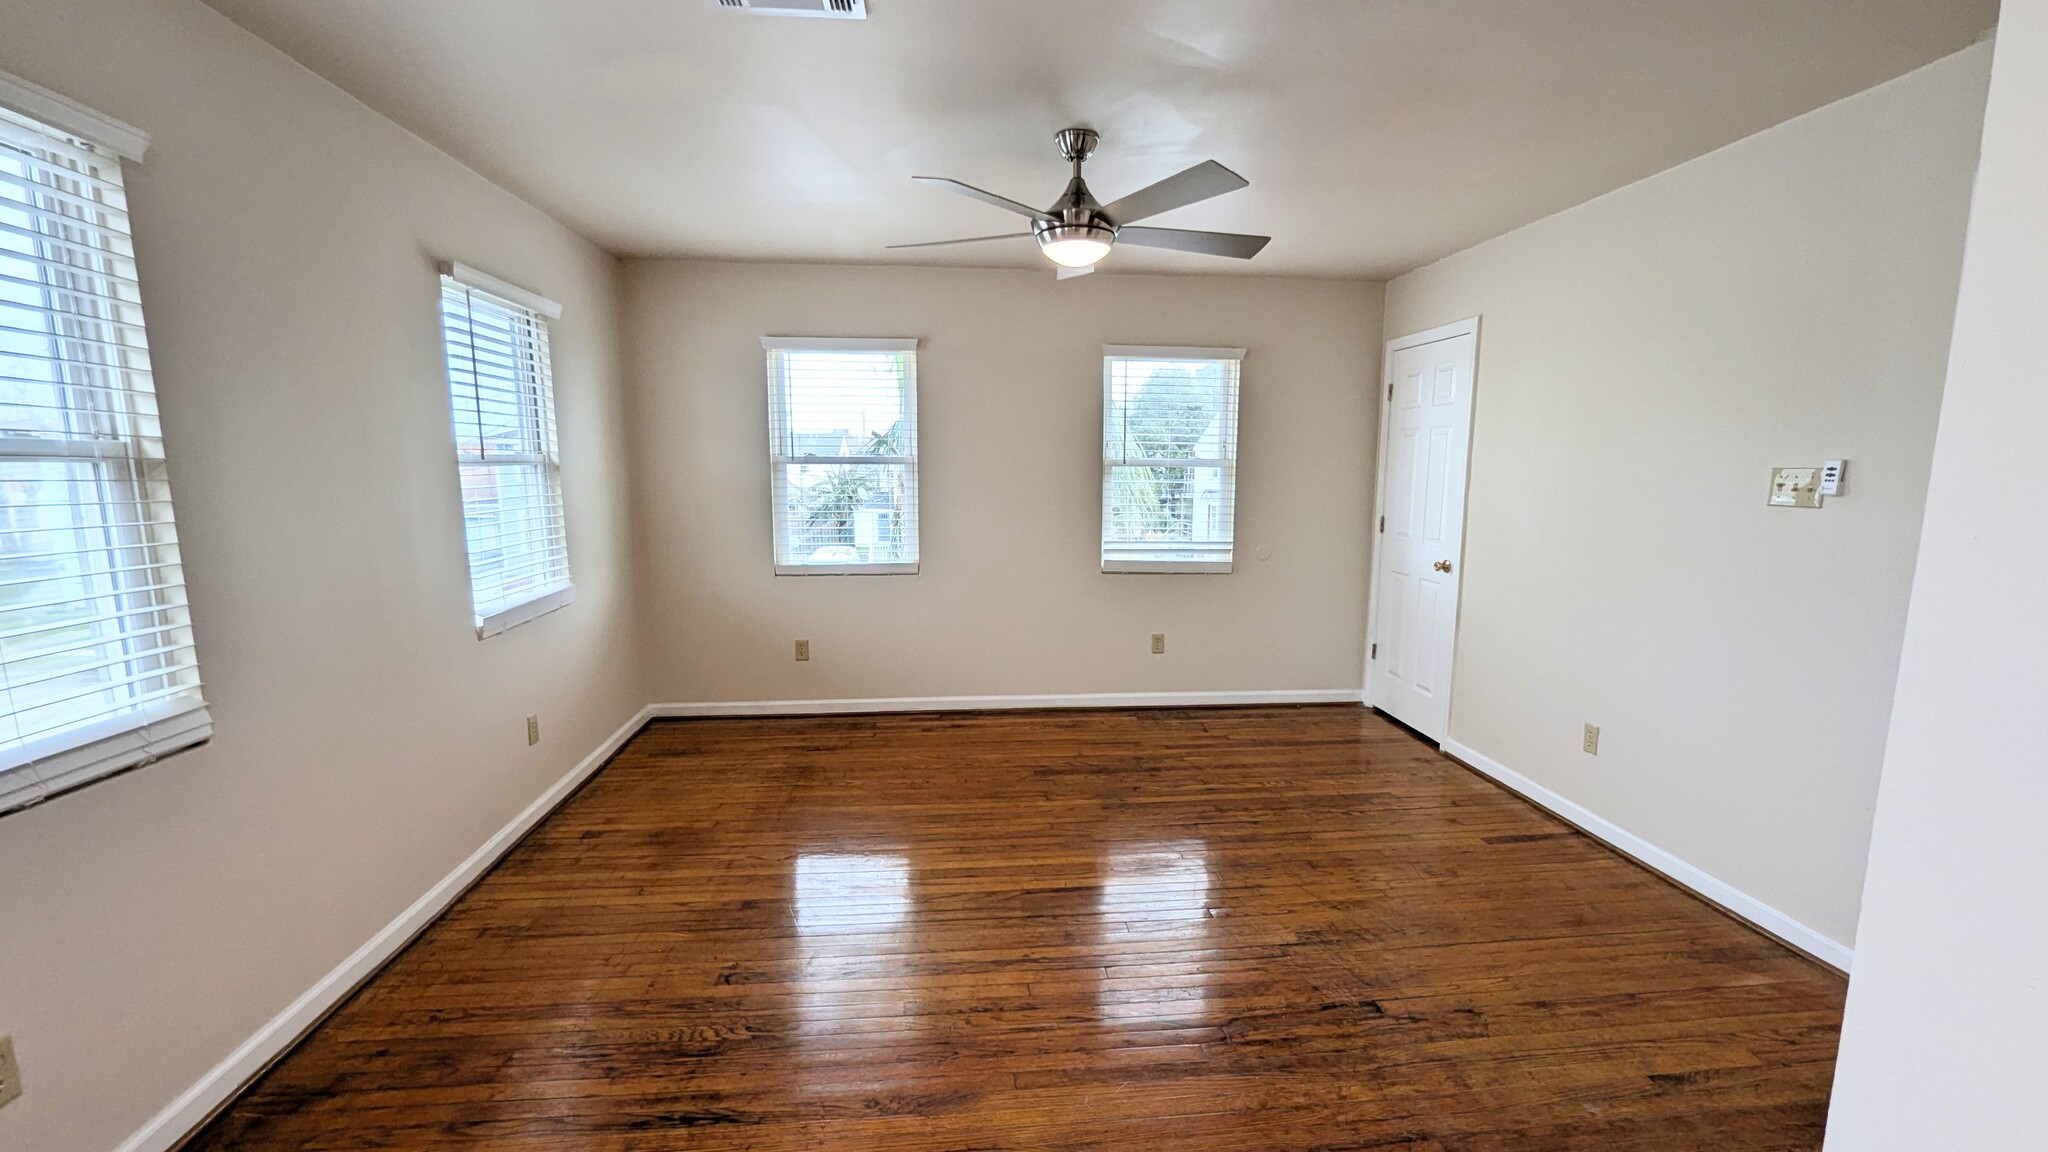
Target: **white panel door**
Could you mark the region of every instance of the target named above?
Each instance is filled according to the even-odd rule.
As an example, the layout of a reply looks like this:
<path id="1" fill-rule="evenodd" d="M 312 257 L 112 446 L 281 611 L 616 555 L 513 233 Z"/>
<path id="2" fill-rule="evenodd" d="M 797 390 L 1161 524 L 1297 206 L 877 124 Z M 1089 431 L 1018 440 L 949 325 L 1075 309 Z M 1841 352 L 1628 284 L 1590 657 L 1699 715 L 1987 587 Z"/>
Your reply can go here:
<path id="1" fill-rule="evenodd" d="M 1375 591 L 1366 678 L 1366 701 L 1438 742 L 1447 734 L 1459 585 L 1476 340 L 1476 321 L 1389 342 L 1387 391 L 1383 395 L 1380 501 L 1382 517 L 1375 535 Z"/>

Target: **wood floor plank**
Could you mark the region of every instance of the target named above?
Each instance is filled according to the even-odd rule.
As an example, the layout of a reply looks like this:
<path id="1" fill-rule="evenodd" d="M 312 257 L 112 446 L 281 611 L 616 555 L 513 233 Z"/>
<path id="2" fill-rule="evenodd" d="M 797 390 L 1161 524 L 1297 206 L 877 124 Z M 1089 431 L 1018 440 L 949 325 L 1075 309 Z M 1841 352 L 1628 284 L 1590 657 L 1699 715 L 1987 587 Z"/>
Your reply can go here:
<path id="1" fill-rule="evenodd" d="M 193 1151 L 406 1149 L 565 1152 L 1034 1149 L 1400 1149 L 1406 1152 L 1818 1149 L 1845 991 L 1842 978 L 1748 929 L 1439 755 L 1396 726 L 1354 706 L 683 720 L 651 725 L 398 958 L 194 1139 Z"/>

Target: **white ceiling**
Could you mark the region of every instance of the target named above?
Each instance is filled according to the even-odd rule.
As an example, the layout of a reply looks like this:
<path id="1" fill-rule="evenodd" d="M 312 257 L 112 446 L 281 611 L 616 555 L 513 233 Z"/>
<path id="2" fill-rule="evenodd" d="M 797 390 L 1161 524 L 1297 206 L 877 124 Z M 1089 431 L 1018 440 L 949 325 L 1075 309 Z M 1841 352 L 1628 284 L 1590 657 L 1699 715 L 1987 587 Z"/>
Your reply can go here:
<path id="1" fill-rule="evenodd" d="M 1096 127 L 1104 139 L 1087 175 L 1103 202 L 1210 157 L 1248 177 L 1252 187 L 1149 223 L 1272 234 L 1274 242 L 1253 262 L 1119 248 L 1104 268 L 1385 278 L 1638 179 L 1962 48 L 1996 22 L 1997 0 L 872 0 L 867 22 L 758 16 L 719 9 L 708 0 L 208 0 L 215 8 L 408 128 L 617 253 L 750 259 L 1045 266 L 1028 241 L 899 254 L 883 244 L 1011 231 L 1019 217 L 909 182 L 911 174 L 948 175 L 1024 201 L 1049 204 L 1065 184 L 1051 135 L 1068 124 Z"/>

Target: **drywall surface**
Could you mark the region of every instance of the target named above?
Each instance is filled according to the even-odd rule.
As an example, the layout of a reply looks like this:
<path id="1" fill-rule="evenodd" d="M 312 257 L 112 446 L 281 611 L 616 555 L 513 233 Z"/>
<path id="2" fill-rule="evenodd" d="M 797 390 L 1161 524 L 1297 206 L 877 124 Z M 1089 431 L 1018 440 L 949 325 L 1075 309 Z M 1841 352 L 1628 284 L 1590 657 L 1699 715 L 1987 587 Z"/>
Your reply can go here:
<path id="1" fill-rule="evenodd" d="M 1391 337 L 1481 315 L 1463 596 L 1451 718 L 1451 737 L 1839 942 L 1852 943 L 1871 817 L 1930 460 L 1990 52 L 1985 44 L 1395 280 L 1389 287 L 1386 331 Z M 1815 512 L 1766 506 L 1770 469 L 1850 459 L 1848 493 Z M 1602 726 L 1598 757 L 1580 751 L 1583 723 Z"/>
<path id="2" fill-rule="evenodd" d="M 14 1036 L 27 1092 L 0 1113 L 0 1149 L 107 1152 L 452 869 L 636 710 L 622 401 L 617 366 L 616 264 L 610 257 L 332 88 L 195 0 L 6 0 L 0 22 L 0 67 L 151 132 L 154 146 L 128 173 L 138 258 L 202 673 L 216 726 L 211 744 L 0 819 L 0 1029 Z M 457 258 L 562 301 L 553 347 L 576 602 L 483 643 L 473 634 L 438 317 L 437 258 Z M 526 747 L 523 715 L 541 713 L 541 743 Z"/>
<path id="3" fill-rule="evenodd" d="M 1381 287 L 1362 282 L 1112 275 L 1056 283 L 1051 272 L 636 261 L 624 265 L 628 373 L 633 393 L 640 573 L 648 689 L 657 702 L 1157 691 L 1354 690 L 1359 688 Z M 774 576 L 762 335 L 918 337 L 922 570 L 915 576 Z M 1103 344 L 1244 347 L 1235 571 L 1227 575 L 1103 575 L 1099 569 Z M 792 660 L 795 638 L 811 640 L 811 660 Z M 1166 655 L 1149 654 L 1153 632 L 1168 634 Z"/>
<path id="4" fill-rule="evenodd" d="M 2048 967 L 2048 834 L 2048 762 L 2041 745 L 2042 699 L 2048 695 L 2048 515 L 2042 500 L 2048 489 L 2048 396 L 2043 367 L 2048 354 L 2048 152 L 2048 5 L 2039 0 L 2007 0 L 2000 26 L 1938 439 L 1873 834 L 1856 969 L 1852 979 L 1826 1145 L 1832 1152 L 1894 1152 L 1943 1147 L 2011 1152 L 2042 1147 L 2041 1085 L 2048 1080 Z"/>

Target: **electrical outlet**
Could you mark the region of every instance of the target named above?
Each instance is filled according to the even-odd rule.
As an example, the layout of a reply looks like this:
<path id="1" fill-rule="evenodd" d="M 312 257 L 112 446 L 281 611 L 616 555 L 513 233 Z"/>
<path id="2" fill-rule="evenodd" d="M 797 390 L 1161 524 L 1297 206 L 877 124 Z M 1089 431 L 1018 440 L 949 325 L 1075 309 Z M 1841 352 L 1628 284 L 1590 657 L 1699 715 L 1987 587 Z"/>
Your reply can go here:
<path id="1" fill-rule="evenodd" d="M 1585 753 L 1597 756 L 1600 734 L 1600 727 L 1591 723 L 1585 723 L 1582 746 Z"/>
<path id="2" fill-rule="evenodd" d="M 529 714 L 526 718 L 526 725 L 527 741 L 529 746 L 536 745 L 540 738 L 539 718 L 537 714 Z"/>
<path id="3" fill-rule="evenodd" d="M 1166 637 L 1164 633 L 1156 633 L 1151 635 L 1151 645 L 1150 650 L 1152 654 L 1164 654 L 1166 650 Z"/>
<path id="4" fill-rule="evenodd" d="M 810 660 L 810 642 L 806 639 L 799 639 L 794 642 L 794 659 L 799 662 Z"/>
<path id="5" fill-rule="evenodd" d="M 1822 494 L 1819 488 L 1820 468 L 1779 467 L 1773 470 L 1768 502 L 1771 506 L 1801 508 L 1820 508 Z"/>
<path id="6" fill-rule="evenodd" d="M 11 1036 L 0 1036 L 0 1108 L 21 1096 L 22 1090 L 19 1067 L 16 1059 Z"/>

